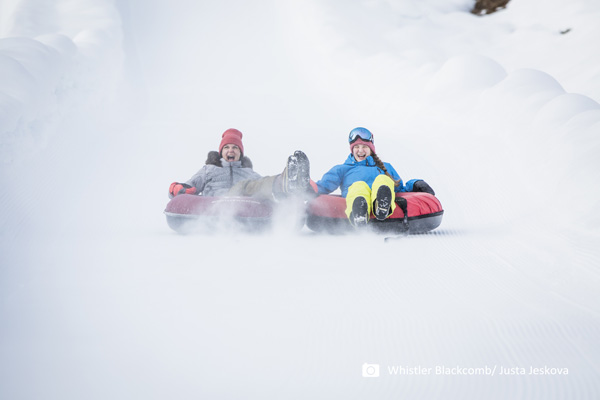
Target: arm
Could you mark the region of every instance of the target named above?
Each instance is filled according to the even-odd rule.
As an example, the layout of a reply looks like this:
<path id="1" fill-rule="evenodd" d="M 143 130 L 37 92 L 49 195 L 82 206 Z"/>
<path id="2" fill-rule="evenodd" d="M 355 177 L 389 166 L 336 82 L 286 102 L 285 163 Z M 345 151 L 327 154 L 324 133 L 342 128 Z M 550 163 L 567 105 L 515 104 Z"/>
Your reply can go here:
<path id="1" fill-rule="evenodd" d="M 318 190 L 318 194 L 328 194 L 336 190 L 340 185 L 342 181 L 342 177 L 341 170 L 340 166 L 335 166 L 324 174 L 321 180 L 317 181 L 316 183 Z"/>
<path id="2" fill-rule="evenodd" d="M 169 197 L 172 198 L 180 194 L 198 194 L 202 192 L 204 188 L 206 182 L 207 172 L 207 166 L 205 165 L 202 169 L 197 172 L 194 176 L 184 183 L 174 182 L 170 185 L 169 190 Z"/>
<path id="3" fill-rule="evenodd" d="M 435 191 L 433 190 L 429 184 L 428 184 L 423 180 L 413 180 L 412 191 L 415 192 L 425 192 L 431 194 L 431 195 L 435 195 Z"/>
<path id="4" fill-rule="evenodd" d="M 400 184 L 399 185 L 395 187 L 395 192 L 406 192 L 411 190 L 407 190 L 407 188 L 408 184 L 410 184 L 412 189 L 412 185 L 411 181 L 408 182 L 407 186 L 405 186 L 403 181 L 397 172 L 393 167 L 391 164 L 389 164 L 385 163 L 387 171 L 388 171 L 394 180 L 400 180 Z"/>
<path id="5" fill-rule="evenodd" d="M 396 192 L 425 192 L 430 194 L 435 195 L 435 193 L 431 187 L 422 179 L 412 179 L 407 181 L 405 186 L 401 179 L 400 185 L 396 187 Z M 390 173 L 396 180 L 400 179 L 399 175 L 391 165 L 386 167 Z"/>
<path id="6" fill-rule="evenodd" d="M 209 165 L 205 165 L 185 183 L 189 185 L 196 188 L 197 193 L 202 193 L 207 182 L 209 177 L 210 173 L 209 169 L 213 169 Z"/>

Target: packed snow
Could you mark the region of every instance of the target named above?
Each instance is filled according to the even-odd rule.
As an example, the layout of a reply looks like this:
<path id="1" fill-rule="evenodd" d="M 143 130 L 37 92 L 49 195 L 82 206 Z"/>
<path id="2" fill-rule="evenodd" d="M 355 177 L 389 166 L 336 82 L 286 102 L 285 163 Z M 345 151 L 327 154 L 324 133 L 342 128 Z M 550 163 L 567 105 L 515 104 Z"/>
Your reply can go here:
<path id="1" fill-rule="evenodd" d="M 0 399 L 152 399 L 175 398 L 398 399 L 594 399 L 600 397 L 600 219 L 599 215 L 600 147 L 600 3 L 594 0 L 511 0 L 505 10 L 481 17 L 470 13 L 474 0 L 247 1 L 63 0 L 0 0 L 0 261 Z M 375 234 L 333 236 L 291 230 L 282 219 L 268 232 L 256 236 L 228 230 L 214 234 L 178 235 L 168 228 L 163 214 L 170 182 L 186 180 L 203 165 L 208 151 L 217 149 L 222 131 L 232 127 L 243 131 L 245 151 L 261 175 L 280 174 L 288 155 L 301 148 L 311 159 L 311 176 L 315 180 L 348 156 L 347 133 L 357 125 L 371 129 L 380 158 L 391 163 L 404 179 L 423 178 L 434 188 L 446 212 L 441 226 L 432 233 L 387 241 Z"/>

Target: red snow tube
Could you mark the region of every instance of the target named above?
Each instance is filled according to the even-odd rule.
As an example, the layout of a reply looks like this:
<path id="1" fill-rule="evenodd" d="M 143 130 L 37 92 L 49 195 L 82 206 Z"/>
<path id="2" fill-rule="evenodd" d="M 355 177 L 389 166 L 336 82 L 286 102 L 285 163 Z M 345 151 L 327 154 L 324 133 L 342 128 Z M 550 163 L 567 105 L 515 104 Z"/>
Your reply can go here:
<path id="1" fill-rule="evenodd" d="M 267 200 L 245 197 L 212 197 L 186 194 L 182 194 L 175 197 L 169 201 L 164 212 L 166 216 L 169 227 L 180 233 L 186 233 L 199 230 L 210 230 L 226 226 L 232 226 L 252 231 L 262 229 L 270 223 L 273 211 L 273 203 Z"/>
<path id="2" fill-rule="evenodd" d="M 386 233 L 425 233 L 438 227 L 441 223 L 443 212 L 442 205 L 435 196 L 422 192 L 407 192 L 395 195 L 406 199 L 407 209 L 407 216 L 406 221 L 401 207 L 397 205 L 393 214 L 384 221 L 378 221 L 372 214 L 369 226 L 374 230 Z M 353 230 L 345 213 L 346 205 L 346 199 L 338 195 L 321 195 L 308 204 L 308 213 L 306 223 L 311 230 L 318 232 L 341 233 Z"/>

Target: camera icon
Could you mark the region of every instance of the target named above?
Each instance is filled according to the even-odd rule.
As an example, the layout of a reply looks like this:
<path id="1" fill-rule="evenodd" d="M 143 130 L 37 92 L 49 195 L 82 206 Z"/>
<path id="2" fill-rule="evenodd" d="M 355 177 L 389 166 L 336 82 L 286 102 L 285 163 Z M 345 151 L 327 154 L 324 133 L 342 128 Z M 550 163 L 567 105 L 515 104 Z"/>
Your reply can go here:
<path id="1" fill-rule="evenodd" d="M 379 377 L 380 375 L 380 365 L 378 364 L 372 364 L 364 363 L 362 367 L 362 376 L 365 377 Z"/>

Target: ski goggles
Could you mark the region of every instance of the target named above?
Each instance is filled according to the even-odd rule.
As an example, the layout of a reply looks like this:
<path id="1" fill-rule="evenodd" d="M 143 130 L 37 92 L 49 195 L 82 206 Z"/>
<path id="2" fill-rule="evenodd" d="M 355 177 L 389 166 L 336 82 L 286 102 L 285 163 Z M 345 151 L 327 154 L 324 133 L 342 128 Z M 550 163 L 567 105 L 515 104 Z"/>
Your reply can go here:
<path id="1" fill-rule="evenodd" d="M 368 130 L 364 128 L 355 128 L 350 132 L 349 137 L 349 144 L 351 144 L 355 142 L 359 139 L 363 140 L 364 141 L 374 143 L 374 141 L 373 134 Z"/>

